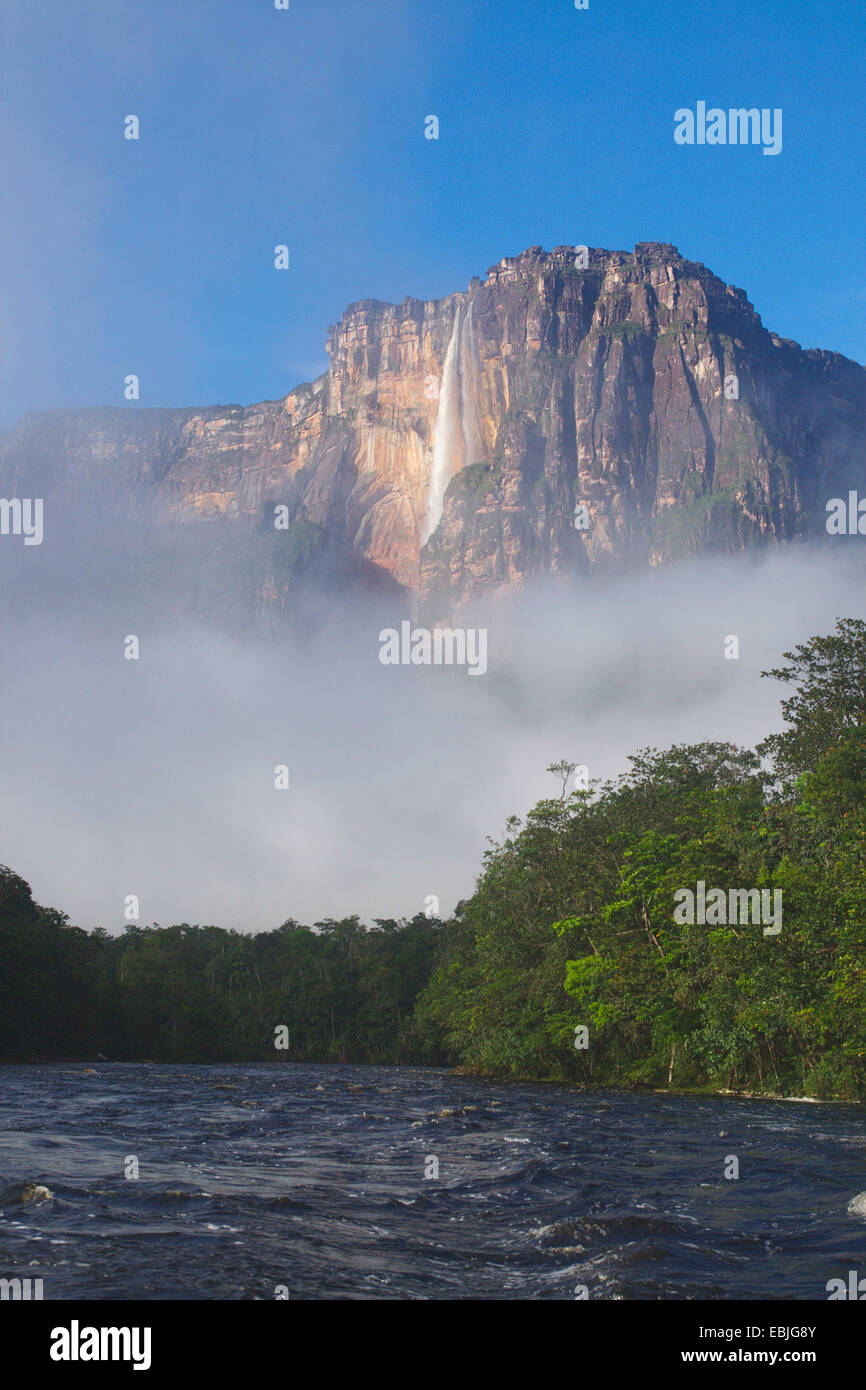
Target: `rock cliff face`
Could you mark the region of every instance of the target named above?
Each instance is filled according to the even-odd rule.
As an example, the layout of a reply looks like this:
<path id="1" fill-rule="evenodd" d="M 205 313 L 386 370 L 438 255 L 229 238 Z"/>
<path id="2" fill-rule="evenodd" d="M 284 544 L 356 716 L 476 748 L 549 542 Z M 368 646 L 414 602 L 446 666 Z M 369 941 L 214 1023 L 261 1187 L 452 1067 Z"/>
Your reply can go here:
<path id="1" fill-rule="evenodd" d="M 483 594 L 517 588 L 535 575 L 654 565 L 705 549 L 734 549 L 824 532 L 826 500 L 862 483 L 866 441 L 866 370 L 833 352 L 807 351 L 766 331 L 745 295 L 665 244 L 641 243 L 631 254 L 562 246 L 547 254 L 537 246 L 497 264 L 464 291 L 430 303 L 408 298 L 396 306 L 366 299 L 349 307 L 328 337 L 329 372 L 276 402 L 195 410 L 103 409 L 29 416 L 0 442 L 0 496 L 43 496 L 48 538 L 51 514 L 81 504 L 125 513 L 146 500 L 162 525 L 221 522 L 220 544 L 260 558 L 253 588 L 259 605 L 285 605 L 301 572 L 411 591 L 443 614 Z"/>

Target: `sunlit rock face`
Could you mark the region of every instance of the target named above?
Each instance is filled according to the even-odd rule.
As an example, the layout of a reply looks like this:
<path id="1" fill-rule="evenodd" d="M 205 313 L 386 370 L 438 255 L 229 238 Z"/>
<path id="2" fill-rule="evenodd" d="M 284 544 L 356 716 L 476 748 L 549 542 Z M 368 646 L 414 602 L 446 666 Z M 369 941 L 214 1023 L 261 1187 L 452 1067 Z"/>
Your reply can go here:
<path id="1" fill-rule="evenodd" d="M 735 550 L 824 532 L 826 501 L 863 481 L 866 438 L 866 371 L 835 353 L 807 350 L 767 332 L 745 295 L 665 244 L 640 243 L 632 253 L 535 247 L 498 263 L 465 290 L 436 301 L 357 302 L 328 333 L 329 372 L 278 401 L 194 410 L 122 408 L 28 416 L 0 444 L 0 496 L 44 496 L 47 513 L 79 504 L 128 512 L 146 500 L 164 525 L 219 523 L 221 554 L 240 548 L 253 570 L 257 605 L 286 605 L 301 573 L 330 578 L 336 586 L 377 584 L 410 591 L 443 615 L 478 597 L 519 588 L 534 577 L 659 564 L 703 550 Z"/>

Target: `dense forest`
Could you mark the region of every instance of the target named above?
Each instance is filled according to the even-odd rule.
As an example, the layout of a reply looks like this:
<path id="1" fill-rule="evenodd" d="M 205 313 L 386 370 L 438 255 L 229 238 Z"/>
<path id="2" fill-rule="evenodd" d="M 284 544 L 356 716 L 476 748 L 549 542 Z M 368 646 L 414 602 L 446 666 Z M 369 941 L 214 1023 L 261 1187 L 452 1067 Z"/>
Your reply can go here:
<path id="1" fill-rule="evenodd" d="M 0 869 L 0 1054 L 6 1061 L 107 1056 L 117 1060 L 275 1060 L 458 1065 L 485 1073 L 591 1084 L 730 1089 L 866 1099 L 866 623 L 842 618 L 833 632 L 798 646 L 764 675 L 787 684 L 783 729 L 753 751 L 715 742 L 638 752 L 622 777 L 576 788 L 571 764 L 554 765 L 562 791 L 509 824 L 502 843 L 491 843 L 474 894 L 447 920 L 380 921 L 368 928 L 356 917 L 304 926 L 290 920 L 274 931 L 249 935 L 212 926 L 128 927 L 121 936 L 73 927 L 63 913 L 34 904 L 28 885 L 10 869 Z M 675 905 L 704 885 L 707 909 L 692 923 Z M 739 914 L 709 907 L 713 888 L 725 904 L 736 891 L 750 906 Z M 755 918 L 759 901 L 780 902 L 780 918 L 771 929 Z"/>

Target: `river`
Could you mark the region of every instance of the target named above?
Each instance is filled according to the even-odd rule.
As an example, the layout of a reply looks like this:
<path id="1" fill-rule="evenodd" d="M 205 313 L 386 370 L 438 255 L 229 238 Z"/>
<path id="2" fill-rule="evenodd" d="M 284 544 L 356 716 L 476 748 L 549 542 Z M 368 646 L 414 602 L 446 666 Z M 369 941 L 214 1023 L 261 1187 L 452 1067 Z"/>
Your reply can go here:
<path id="1" fill-rule="evenodd" d="M 856 1106 L 601 1091 L 479 1080 L 432 1069 L 311 1065 L 114 1065 L 54 1064 L 0 1068 L 0 1277 L 42 1278 L 45 1299 L 571 1299 L 584 1296 L 605 1299 L 826 1299 L 826 1281 L 866 1267 L 866 1114 Z"/>

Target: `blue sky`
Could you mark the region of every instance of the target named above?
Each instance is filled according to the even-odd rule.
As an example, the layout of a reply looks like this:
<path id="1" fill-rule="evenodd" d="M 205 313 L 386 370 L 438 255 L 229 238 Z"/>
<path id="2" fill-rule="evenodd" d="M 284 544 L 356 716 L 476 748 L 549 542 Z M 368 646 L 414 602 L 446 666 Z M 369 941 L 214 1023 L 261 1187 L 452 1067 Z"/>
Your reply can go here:
<path id="1" fill-rule="evenodd" d="M 630 250 L 637 240 L 665 240 L 746 290 L 768 327 L 807 346 L 828 347 L 866 362 L 864 243 L 864 4 L 857 0 L 656 0 L 592 0 L 584 12 L 568 0 L 302 0 L 279 12 L 268 0 L 3 0 L 0 42 L 3 207 L 0 231 L 3 426 L 31 409 L 123 403 L 123 377 L 139 374 L 142 405 L 187 405 L 272 399 L 326 368 L 326 329 L 355 298 L 432 298 L 461 288 L 501 257 L 532 245 L 585 244 Z M 674 110 L 701 101 L 720 106 L 783 108 L 783 150 L 774 158 L 753 147 L 679 147 L 673 142 Z M 123 140 L 123 119 L 140 116 L 141 140 Z M 273 269 L 275 244 L 290 247 L 290 271 Z M 424 139 L 424 118 L 439 116 L 440 140 Z"/>

